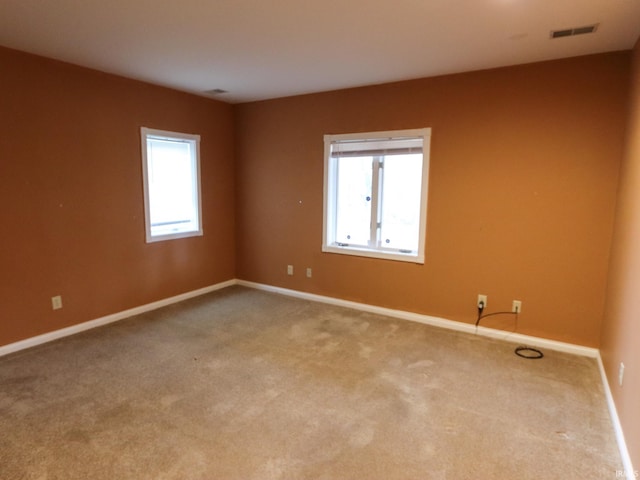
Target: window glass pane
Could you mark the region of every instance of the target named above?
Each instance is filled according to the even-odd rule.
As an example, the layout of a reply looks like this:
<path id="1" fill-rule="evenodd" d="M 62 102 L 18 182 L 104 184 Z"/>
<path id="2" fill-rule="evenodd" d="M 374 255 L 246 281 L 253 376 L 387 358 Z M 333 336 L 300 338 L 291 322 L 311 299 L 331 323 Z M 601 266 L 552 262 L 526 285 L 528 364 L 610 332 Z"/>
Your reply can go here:
<path id="1" fill-rule="evenodd" d="M 368 246 L 370 237 L 371 207 L 372 157 L 350 157 L 337 159 L 336 237 L 334 241 L 351 245 Z"/>
<path id="2" fill-rule="evenodd" d="M 176 141 L 153 138 L 147 138 L 148 156 L 148 173 L 151 233 L 154 235 L 197 230 L 197 184 L 194 154 L 194 145 L 188 141 Z"/>
<path id="3" fill-rule="evenodd" d="M 422 154 L 385 156 L 384 162 L 382 188 L 381 247 L 417 251 L 419 244 L 420 211 L 421 203 Z"/>
<path id="4" fill-rule="evenodd" d="M 324 187 L 323 252 L 419 263 L 424 263 L 426 226 L 429 150 L 431 128 L 358 133 L 328 134 L 324 136 L 325 168 Z"/>

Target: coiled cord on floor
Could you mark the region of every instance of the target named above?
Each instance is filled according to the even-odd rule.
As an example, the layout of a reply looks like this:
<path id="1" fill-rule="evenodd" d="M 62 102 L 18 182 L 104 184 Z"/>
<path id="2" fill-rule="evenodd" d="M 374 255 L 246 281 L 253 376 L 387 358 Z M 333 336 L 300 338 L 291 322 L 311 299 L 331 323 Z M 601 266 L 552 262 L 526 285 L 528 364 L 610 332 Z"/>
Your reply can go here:
<path id="1" fill-rule="evenodd" d="M 524 346 L 520 346 L 515 349 L 514 353 L 522 358 L 529 359 L 540 359 L 544 357 L 543 353 L 539 350 L 531 347 Z M 499 312 L 495 312 L 486 314 L 482 314 L 484 307 L 478 309 L 478 316 L 475 325 L 477 331 L 480 321 L 484 318 L 496 315 L 500 315 L 507 314 L 516 316 L 515 323 L 516 321 L 516 326 L 514 332 L 517 330 L 518 312 L 503 311 Z"/>
<path id="2" fill-rule="evenodd" d="M 530 359 L 540 359 L 544 357 L 543 353 L 539 350 L 531 347 L 524 346 L 520 346 L 515 349 L 515 354 L 523 358 Z"/>

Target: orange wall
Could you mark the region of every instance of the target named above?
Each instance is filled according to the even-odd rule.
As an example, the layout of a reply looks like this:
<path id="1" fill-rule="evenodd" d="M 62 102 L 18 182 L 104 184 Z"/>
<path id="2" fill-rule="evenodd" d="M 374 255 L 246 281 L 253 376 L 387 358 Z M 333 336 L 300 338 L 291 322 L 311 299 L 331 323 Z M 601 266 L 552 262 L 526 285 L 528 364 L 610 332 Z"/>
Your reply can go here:
<path id="1" fill-rule="evenodd" d="M 640 40 L 633 51 L 629 113 L 618 200 L 605 313 L 602 332 L 601 354 L 617 409 L 623 428 L 632 461 L 636 469 L 640 467 L 640 362 L 640 189 Z M 620 361 L 625 364 L 624 382 L 621 388 L 618 383 L 618 372 Z"/>
<path id="2" fill-rule="evenodd" d="M 237 277 L 252 281 L 469 322 L 474 322 L 476 294 L 489 294 L 488 311 L 509 309 L 512 298 L 524 301 L 518 332 L 592 346 L 600 346 L 634 464 L 640 464 L 640 421 L 636 413 L 640 387 L 639 321 L 640 297 L 640 171 L 640 42 L 633 51 L 632 90 L 628 98 L 629 53 L 614 53 L 234 106 L 10 50 L 0 48 L 0 265 L 0 346 L 16 341 Z M 426 264 L 418 265 L 321 253 L 323 153 L 323 134 L 410 128 L 432 127 L 432 139 Z M 151 244 L 145 244 L 139 126 L 200 134 L 204 236 Z M 487 318 L 486 326 L 512 329 L 509 316 Z M 63 295 L 64 309 L 52 312 L 50 296 Z M 616 383 L 619 362 L 627 365 L 624 388 Z M 296 266 L 294 277 L 286 276 L 287 263 Z M 616 199 L 620 161 L 623 157 L 620 188 Z M 305 279 L 304 268 L 313 267 L 313 278 Z M 624 140 L 626 105 L 631 106 Z"/>
<path id="3" fill-rule="evenodd" d="M 476 294 L 488 294 L 488 311 L 510 310 L 512 299 L 523 301 L 518 332 L 590 346 L 599 344 L 625 117 L 629 54 L 622 52 L 259 102 L 240 105 L 236 108 L 237 206 L 237 274 L 241 279 L 466 322 L 474 322 Z M 321 253 L 323 178 L 323 134 L 412 128 L 432 127 L 432 137 L 426 256 L 426 264 L 422 265 Z M 513 329 L 512 316 L 496 316 L 482 323 L 487 326 Z M 295 275 L 286 276 L 286 264 L 295 266 Z M 304 268 L 313 267 L 313 278 L 305 279 Z"/>
<path id="4" fill-rule="evenodd" d="M 9 50 L 0 48 L 0 228 L 0 345 L 8 343 L 231 279 L 235 277 L 233 109 L 230 105 Z M 145 244 L 140 137 L 140 126 L 200 134 L 204 237 Z M 63 310 L 52 311 L 50 297 L 62 294 Z"/>
<path id="5" fill-rule="evenodd" d="M 592 346 L 599 345 L 619 164 L 622 152 L 629 53 L 616 53 L 266 101 L 234 106 L 5 49 L 0 49 L 0 128 L 0 186 L 2 237 L 0 252 L 0 345 L 237 277 L 263 283 L 468 322 L 475 321 L 475 297 L 479 292 L 489 295 L 489 311 L 509 309 L 512 298 L 524 301 L 517 331 Z M 418 265 L 321 253 L 323 134 L 382 130 L 431 126 L 432 138 L 426 265 Z M 139 131 L 141 125 L 202 135 L 202 173 L 205 236 L 152 244 L 144 243 Z M 513 329 L 511 316 L 486 319 L 485 326 Z M 64 309 L 51 311 L 50 296 L 62 294 Z M 293 277 L 286 276 L 286 264 L 297 267 Z M 312 279 L 304 278 L 304 268 L 313 267 Z"/>

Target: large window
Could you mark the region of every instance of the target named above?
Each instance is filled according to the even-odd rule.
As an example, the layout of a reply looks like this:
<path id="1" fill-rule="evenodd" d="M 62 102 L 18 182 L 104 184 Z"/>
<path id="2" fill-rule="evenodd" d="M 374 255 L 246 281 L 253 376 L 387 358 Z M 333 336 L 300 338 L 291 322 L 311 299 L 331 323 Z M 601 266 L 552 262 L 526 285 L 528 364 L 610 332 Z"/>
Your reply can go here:
<path id="1" fill-rule="evenodd" d="M 357 134 L 325 135 L 325 166 L 323 251 L 328 252 L 375 257 L 420 263 L 424 263 L 430 135 L 430 128 L 421 129 Z"/>
<path id="2" fill-rule="evenodd" d="M 202 235 L 199 170 L 199 136 L 151 129 L 142 127 L 141 131 L 144 186 L 146 241 L 151 242 L 193 236 Z"/>

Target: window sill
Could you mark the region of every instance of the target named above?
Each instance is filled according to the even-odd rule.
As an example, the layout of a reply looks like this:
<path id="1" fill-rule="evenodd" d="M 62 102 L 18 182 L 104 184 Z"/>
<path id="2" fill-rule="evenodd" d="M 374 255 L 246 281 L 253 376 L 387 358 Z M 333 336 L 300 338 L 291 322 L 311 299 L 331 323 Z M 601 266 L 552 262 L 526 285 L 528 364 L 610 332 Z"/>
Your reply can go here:
<path id="1" fill-rule="evenodd" d="M 151 243 L 171 240 L 192 237 L 199 236 L 203 236 L 203 232 L 200 228 L 200 230 L 188 231 L 182 232 L 178 232 L 162 234 L 158 234 L 151 236 L 147 235 L 146 239 L 146 243 Z"/>
<path id="2" fill-rule="evenodd" d="M 343 246 L 323 245 L 322 252 L 365 257 L 396 261 L 420 264 L 424 264 L 424 255 L 396 252 L 382 251 L 360 247 Z"/>

